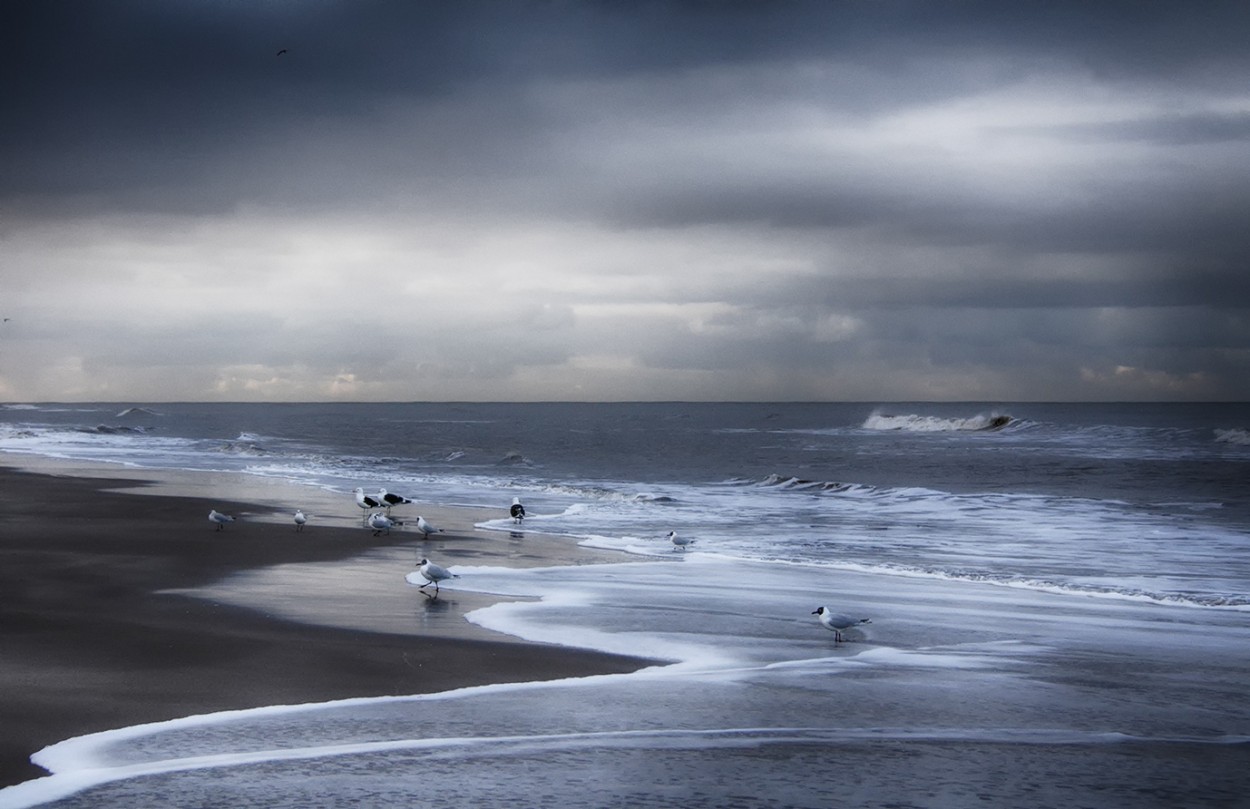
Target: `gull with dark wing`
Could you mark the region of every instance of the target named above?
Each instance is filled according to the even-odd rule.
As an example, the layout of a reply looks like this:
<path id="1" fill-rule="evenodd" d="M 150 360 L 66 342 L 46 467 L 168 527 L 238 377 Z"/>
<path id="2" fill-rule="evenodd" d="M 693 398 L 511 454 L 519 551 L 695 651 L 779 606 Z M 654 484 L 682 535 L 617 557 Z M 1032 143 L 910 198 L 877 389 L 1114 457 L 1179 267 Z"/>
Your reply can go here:
<path id="1" fill-rule="evenodd" d="M 396 494 L 388 492 L 385 488 L 381 488 L 373 498 L 381 503 L 386 509 L 388 513 L 393 506 L 399 505 L 410 504 L 414 502 L 412 499 Z"/>
<path id="2" fill-rule="evenodd" d="M 356 504 L 363 510 L 362 519 L 367 520 L 370 510 L 382 507 L 382 503 L 375 498 L 365 494 L 363 488 L 357 486 L 354 490 Z"/>

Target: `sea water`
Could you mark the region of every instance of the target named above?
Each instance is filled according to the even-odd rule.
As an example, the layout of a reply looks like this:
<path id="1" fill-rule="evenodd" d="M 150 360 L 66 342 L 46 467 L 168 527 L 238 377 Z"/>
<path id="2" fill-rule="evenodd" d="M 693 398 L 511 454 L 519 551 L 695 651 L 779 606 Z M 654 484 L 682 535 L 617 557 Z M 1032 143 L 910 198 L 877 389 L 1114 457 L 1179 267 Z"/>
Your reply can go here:
<path id="1" fill-rule="evenodd" d="M 352 488 L 386 488 L 428 503 L 497 507 L 501 516 L 478 526 L 504 536 L 538 530 L 619 553 L 619 563 L 533 570 L 459 565 L 448 588 L 518 597 L 468 614 L 473 623 L 528 639 L 650 657 L 657 663 L 634 674 L 212 715 L 69 740 L 38 755 L 55 776 L 0 791 L 0 805 L 145 805 L 265 805 L 698 806 L 1237 805 L 1250 788 L 1250 689 L 1244 673 L 1250 666 L 1250 409 L 1243 405 L 903 404 L 658 404 L 151 405 L 35 405 L 0 409 L 0 450 L 167 468 L 231 471 L 301 483 L 341 494 L 350 514 Z M 259 604 L 289 570 L 253 571 L 222 584 L 241 604 Z M 873 619 L 837 643 L 810 612 L 820 605 Z M 515 495 L 529 514 L 520 529 L 505 514 Z M 664 538 L 671 530 L 696 541 L 682 553 Z"/>

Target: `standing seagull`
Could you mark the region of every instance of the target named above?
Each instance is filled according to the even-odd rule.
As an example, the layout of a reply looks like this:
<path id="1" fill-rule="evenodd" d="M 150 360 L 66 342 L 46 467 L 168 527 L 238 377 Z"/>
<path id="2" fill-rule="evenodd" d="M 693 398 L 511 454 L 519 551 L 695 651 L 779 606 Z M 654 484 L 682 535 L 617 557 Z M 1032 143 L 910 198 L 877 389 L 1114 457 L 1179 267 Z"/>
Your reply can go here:
<path id="1" fill-rule="evenodd" d="M 683 537 L 679 537 L 675 531 L 669 531 L 668 538 L 674 546 L 674 551 L 681 549 L 684 553 L 689 545 L 695 544 L 696 540 Z"/>
<path id="2" fill-rule="evenodd" d="M 389 514 L 391 508 L 396 505 L 410 504 L 414 501 L 406 497 L 388 492 L 383 488 L 373 497 L 384 506 Z"/>
<path id="3" fill-rule="evenodd" d="M 376 512 L 369 515 L 368 520 L 368 524 L 373 530 L 373 536 L 378 536 L 384 531 L 388 536 L 391 529 L 396 523 L 381 512 Z"/>
<path id="4" fill-rule="evenodd" d="M 428 539 L 428 536 L 432 533 L 439 533 L 443 532 L 443 529 L 435 527 L 425 520 L 422 516 L 417 516 L 417 530 L 422 533 L 424 539 Z"/>
<path id="5" fill-rule="evenodd" d="M 524 506 L 521 503 L 519 497 L 514 497 L 510 509 L 510 515 L 514 520 L 516 524 L 521 524 L 526 514 Z"/>
<path id="6" fill-rule="evenodd" d="M 214 509 L 211 509 L 208 516 L 208 520 L 216 525 L 215 531 L 220 531 L 224 529 L 226 523 L 235 521 L 235 517 L 228 515 L 219 512 Z"/>
<path id="7" fill-rule="evenodd" d="M 422 558 L 417 564 L 419 573 L 427 582 L 418 586 L 422 589 L 432 583 L 435 585 L 437 595 L 439 588 L 439 583 L 444 580 L 458 577 L 446 569 L 429 561 L 427 558 Z"/>
<path id="8" fill-rule="evenodd" d="M 301 510 L 297 510 L 294 515 L 294 522 L 296 527 L 296 531 L 298 532 L 302 531 L 307 520 L 306 516 Z"/>
<path id="9" fill-rule="evenodd" d="M 828 607 L 820 606 L 810 614 L 818 616 L 819 623 L 827 629 L 835 633 L 835 642 L 841 642 L 843 638 L 841 630 L 872 622 L 869 618 L 854 618 L 846 614 L 831 612 Z"/>
<path id="10" fill-rule="evenodd" d="M 354 489 L 356 504 L 363 510 L 362 519 L 367 520 L 369 510 L 382 507 L 382 503 L 378 500 L 365 494 L 363 488 L 358 487 Z"/>

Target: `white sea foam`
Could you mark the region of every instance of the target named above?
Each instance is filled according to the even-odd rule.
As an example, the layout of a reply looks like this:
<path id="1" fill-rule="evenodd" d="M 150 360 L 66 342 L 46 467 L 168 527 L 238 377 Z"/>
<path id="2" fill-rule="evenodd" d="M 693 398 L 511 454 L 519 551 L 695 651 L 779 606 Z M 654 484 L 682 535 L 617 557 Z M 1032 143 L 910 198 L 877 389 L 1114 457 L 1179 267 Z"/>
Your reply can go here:
<path id="1" fill-rule="evenodd" d="M 969 417 L 942 417 L 913 414 L 893 415 L 884 414 L 878 410 L 869 415 L 862 424 L 862 429 L 873 430 L 919 432 L 962 432 L 1001 429 L 1012 423 L 1013 419 L 1008 415 L 998 413 L 980 414 Z"/>
<path id="2" fill-rule="evenodd" d="M 457 589 L 523 598 L 472 611 L 466 617 L 475 624 L 526 639 L 664 659 L 636 673 L 543 683 L 474 687 L 436 695 L 371 699 L 227 712 L 82 737 L 49 748 L 36 757 L 54 776 L 0 792 L 0 807 L 28 806 L 147 775 L 163 774 L 161 790 L 244 789 L 263 796 L 291 788 L 292 779 L 316 779 L 321 789 L 349 789 L 362 777 L 379 789 L 418 770 L 464 797 L 487 762 L 495 773 L 540 755 L 549 765 L 509 779 L 514 794 L 532 794 L 544 779 L 562 779 L 565 756 L 584 767 L 625 750 L 659 753 L 691 767 L 707 751 L 780 745 L 956 743 L 1078 745 L 1181 739 L 1181 743 L 1235 744 L 1246 736 L 1222 709 L 1227 687 L 1250 662 L 1250 630 L 1238 616 L 1059 596 L 931 579 L 909 579 L 692 555 L 677 564 L 654 561 L 522 569 L 477 565 L 455 565 Z M 309 566 L 284 565 L 213 588 L 213 599 L 265 609 L 287 580 L 305 587 L 282 597 L 317 603 L 342 584 L 345 576 L 309 576 Z M 809 614 L 820 603 L 863 612 L 874 619 L 839 645 Z M 805 759 L 785 757 L 713 764 L 725 784 L 763 777 L 763 761 L 782 779 Z M 352 581 L 368 566 L 401 589 L 395 558 L 374 552 L 352 563 Z M 1202 679 L 1185 678 L 1185 690 L 1160 705 L 1157 695 L 1196 659 L 1203 660 Z M 1100 664 L 1071 671 L 1072 661 L 1104 659 L 1135 676 L 1108 680 Z M 1186 732 L 1124 733 L 1143 723 L 1155 728 L 1184 727 Z M 565 805 L 591 806 L 595 799 L 572 792 Z M 1061 685 L 1068 676 L 1084 678 L 1081 689 Z M 274 806 L 298 801 L 289 795 L 272 797 Z M 212 782 L 200 781 L 195 772 L 212 769 Z"/>
<path id="3" fill-rule="evenodd" d="M 1237 428 L 1233 429 L 1215 429 L 1216 441 L 1226 443 L 1243 446 L 1250 445 L 1250 430 L 1242 428 Z"/>

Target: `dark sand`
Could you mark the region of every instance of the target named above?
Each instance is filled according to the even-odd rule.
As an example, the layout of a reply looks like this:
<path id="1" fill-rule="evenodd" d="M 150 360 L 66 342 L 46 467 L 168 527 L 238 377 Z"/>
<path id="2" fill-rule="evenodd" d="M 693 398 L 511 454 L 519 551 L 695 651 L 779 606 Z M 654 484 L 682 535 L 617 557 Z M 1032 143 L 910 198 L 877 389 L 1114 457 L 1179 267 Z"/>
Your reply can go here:
<path id="1" fill-rule="evenodd" d="M 518 641 L 459 637 L 363 632 L 298 624 L 196 598 L 158 591 L 202 586 L 237 571 L 287 562 L 345 559 L 371 547 L 420 546 L 410 533 L 375 538 L 348 520 L 331 521 L 300 533 L 268 521 L 239 521 L 216 533 L 206 519 L 209 508 L 254 514 L 272 510 L 255 504 L 106 490 L 134 481 L 38 474 L 0 465 L 0 787 L 47 774 L 28 757 L 48 744 L 90 732 L 222 710 L 360 697 L 428 693 L 477 684 L 538 680 L 635 670 L 642 661 Z M 451 529 L 440 550 L 454 557 L 455 531 Z M 414 604 L 424 597 L 413 587 Z"/>

